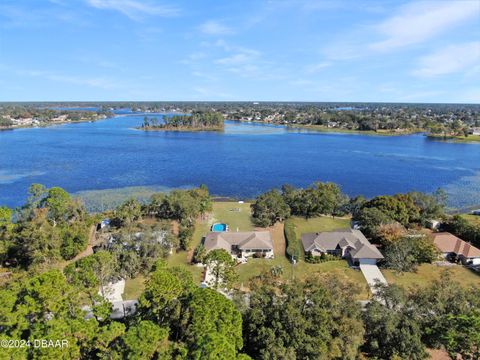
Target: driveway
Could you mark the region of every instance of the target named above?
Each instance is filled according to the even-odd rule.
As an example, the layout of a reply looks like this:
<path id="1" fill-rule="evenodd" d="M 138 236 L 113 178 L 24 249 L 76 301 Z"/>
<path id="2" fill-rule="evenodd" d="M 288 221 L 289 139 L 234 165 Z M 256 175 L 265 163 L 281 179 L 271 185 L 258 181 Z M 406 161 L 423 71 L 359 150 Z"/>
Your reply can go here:
<path id="1" fill-rule="evenodd" d="M 121 280 L 115 283 L 110 283 L 104 287 L 105 294 L 104 295 L 105 299 L 113 303 L 114 302 L 122 302 L 123 300 L 122 295 L 124 292 L 125 285 L 125 281 L 126 280 L 122 279 Z M 102 295 L 101 289 L 100 287 L 99 294 Z"/>
<path id="2" fill-rule="evenodd" d="M 376 293 L 376 290 L 375 285 L 379 282 L 384 285 L 388 285 L 388 284 L 385 278 L 381 272 L 377 265 L 365 264 L 360 264 L 360 269 L 366 280 L 370 288 L 373 295 L 377 294 Z"/>

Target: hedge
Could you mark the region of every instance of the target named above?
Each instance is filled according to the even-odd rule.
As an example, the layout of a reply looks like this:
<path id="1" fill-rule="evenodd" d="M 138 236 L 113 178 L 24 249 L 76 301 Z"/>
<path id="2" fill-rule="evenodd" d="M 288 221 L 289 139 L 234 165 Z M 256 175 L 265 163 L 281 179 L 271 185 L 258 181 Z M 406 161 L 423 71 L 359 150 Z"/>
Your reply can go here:
<path id="1" fill-rule="evenodd" d="M 284 233 L 286 241 L 286 252 L 287 256 L 291 259 L 299 260 L 303 250 L 302 249 L 299 239 L 297 239 L 295 228 L 296 228 L 294 223 L 291 219 L 287 219 L 284 224 Z"/>

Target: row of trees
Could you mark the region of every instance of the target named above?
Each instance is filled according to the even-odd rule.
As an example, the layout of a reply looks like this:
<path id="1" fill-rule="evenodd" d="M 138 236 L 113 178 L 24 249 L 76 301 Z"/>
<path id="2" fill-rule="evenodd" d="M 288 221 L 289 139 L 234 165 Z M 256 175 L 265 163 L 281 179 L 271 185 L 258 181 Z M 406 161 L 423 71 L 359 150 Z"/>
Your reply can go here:
<path id="1" fill-rule="evenodd" d="M 275 189 L 258 196 L 252 206 L 252 215 L 256 224 L 264 227 L 273 225 L 278 221 L 282 221 L 292 215 L 303 216 L 308 219 L 315 216 L 324 215 L 341 215 L 346 213 L 345 207 L 348 203 L 348 197 L 343 193 L 338 185 L 330 182 L 325 183 L 317 182 L 310 187 L 303 189 L 295 188 L 289 185 L 284 185 L 281 192 Z"/>
<path id="2" fill-rule="evenodd" d="M 410 227 L 416 225 L 424 225 L 426 221 L 443 215 L 446 199 L 445 193 L 440 189 L 431 195 L 418 192 L 412 192 L 405 194 L 378 196 L 368 200 L 361 196 L 350 199 L 341 190 L 337 184 L 317 182 L 311 186 L 304 189 L 293 187 L 289 185 L 283 185 L 281 193 L 277 190 L 272 190 L 258 196 L 252 206 L 253 219 L 260 226 L 271 226 L 277 221 L 282 221 L 292 215 L 301 216 L 308 218 L 321 215 L 330 215 L 335 216 L 339 215 L 352 214 L 354 220 L 360 221 L 370 236 L 375 238 L 375 231 L 379 225 L 391 223 L 398 223 L 403 226 Z"/>

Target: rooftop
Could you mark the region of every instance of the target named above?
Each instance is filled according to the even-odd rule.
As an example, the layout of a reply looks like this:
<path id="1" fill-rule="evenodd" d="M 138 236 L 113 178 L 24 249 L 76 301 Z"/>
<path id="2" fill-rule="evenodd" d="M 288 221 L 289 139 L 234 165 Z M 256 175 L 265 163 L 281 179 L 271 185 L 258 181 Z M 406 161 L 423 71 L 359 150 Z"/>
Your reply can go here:
<path id="1" fill-rule="evenodd" d="M 468 258 L 473 257 L 480 257 L 480 249 L 477 248 L 459 238 L 452 234 L 447 232 L 441 232 L 432 234 L 434 241 L 435 246 L 443 253 L 455 253 L 458 255 L 462 255 Z"/>
<path id="2" fill-rule="evenodd" d="M 302 241 L 305 251 L 311 251 L 315 249 L 324 252 L 336 250 L 338 248 L 344 248 L 348 247 L 352 248 L 351 255 L 354 258 L 360 258 L 381 259 L 384 257 L 377 248 L 369 242 L 360 230 L 350 229 L 340 229 L 338 230 L 329 232 L 311 233 L 302 234 Z"/>
<path id="3" fill-rule="evenodd" d="M 224 249 L 229 252 L 230 252 L 233 245 L 238 246 L 239 250 L 254 249 L 266 249 L 273 250 L 273 242 L 269 231 L 252 231 L 248 232 L 211 232 L 207 234 L 204 244 L 206 250 L 209 251 L 215 249 Z"/>

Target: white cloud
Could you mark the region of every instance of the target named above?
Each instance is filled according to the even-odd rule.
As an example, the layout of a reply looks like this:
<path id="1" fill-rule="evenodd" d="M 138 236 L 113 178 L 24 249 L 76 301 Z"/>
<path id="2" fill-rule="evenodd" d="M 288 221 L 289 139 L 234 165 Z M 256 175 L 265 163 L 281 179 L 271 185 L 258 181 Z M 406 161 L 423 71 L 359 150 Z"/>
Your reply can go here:
<path id="1" fill-rule="evenodd" d="M 109 89 L 115 88 L 117 84 L 110 80 L 102 77 L 85 77 L 81 76 L 60 74 L 47 71 L 32 70 L 16 69 L 12 69 L 15 73 L 21 76 L 32 77 L 36 77 L 51 81 L 60 82 L 69 84 L 74 85 L 80 85 L 92 87 L 96 88 Z"/>
<path id="2" fill-rule="evenodd" d="M 377 26 L 376 28 L 386 39 L 370 44 L 370 49 L 378 51 L 388 51 L 424 42 L 432 38 L 437 35 L 465 22 L 479 17 L 480 6 L 480 2 L 473 0 L 459 0 L 455 1 L 433 1 L 413 2 L 405 6 L 400 8 L 398 14 L 389 18 Z"/>
<path id="3" fill-rule="evenodd" d="M 480 65 L 480 42 L 470 42 L 468 43 L 452 45 L 443 48 L 431 54 L 420 58 L 418 68 L 413 71 L 413 74 L 420 77 L 433 77 L 468 70 Z"/>
<path id="4" fill-rule="evenodd" d="M 143 17 L 148 15 L 165 16 L 173 16 L 178 14 L 179 9 L 175 7 L 164 5 L 155 4 L 147 0 L 137 1 L 139 0 L 87 0 L 87 3 L 91 6 L 100 9 L 105 9 L 114 10 L 119 12 L 134 20 L 139 20 Z"/>
<path id="5" fill-rule="evenodd" d="M 211 20 L 204 23 L 199 27 L 200 31 L 206 34 L 211 35 L 226 35 L 233 34 L 233 30 L 230 28 L 217 21 L 216 21 Z"/>
<path id="6" fill-rule="evenodd" d="M 260 54 L 258 51 L 250 49 L 242 49 L 237 52 L 226 57 L 216 60 L 215 63 L 225 65 L 238 65 L 250 63 L 258 58 Z"/>
<path id="7" fill-rule="evenodd" d="M 332 65 L 330 62 L 320 62 L 322 63 L 313 64 L 306 66 L 305 70 L 306 72 L 311 74 L 319 72 L 328 67 Z"/>

